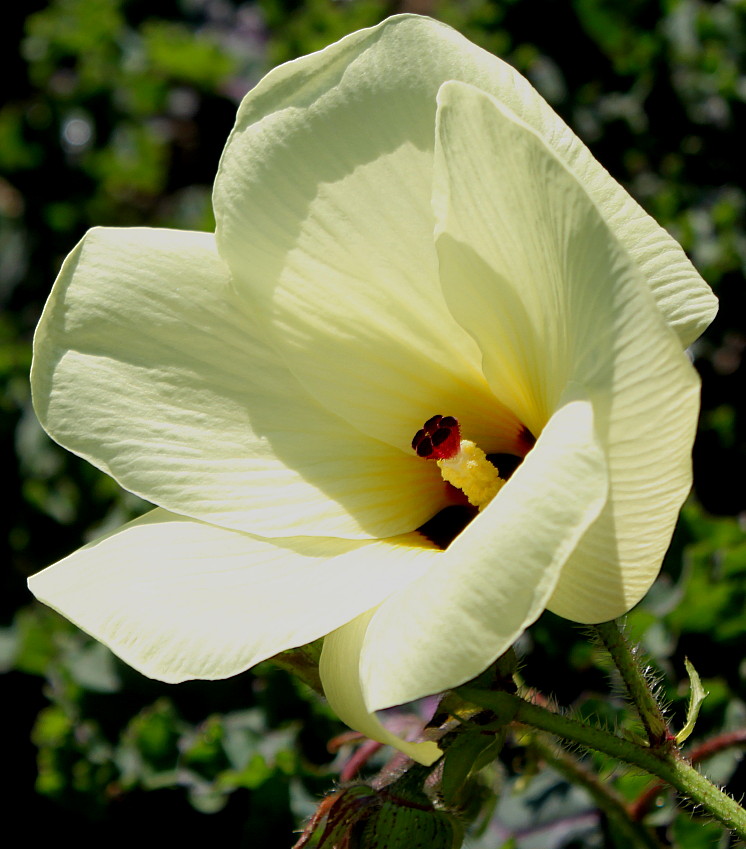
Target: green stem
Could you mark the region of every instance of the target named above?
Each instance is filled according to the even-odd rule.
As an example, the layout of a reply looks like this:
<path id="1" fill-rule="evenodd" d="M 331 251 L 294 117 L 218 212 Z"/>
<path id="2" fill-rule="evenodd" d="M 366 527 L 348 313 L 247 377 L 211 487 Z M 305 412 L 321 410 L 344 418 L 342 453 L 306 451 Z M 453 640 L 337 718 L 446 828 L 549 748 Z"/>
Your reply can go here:
<path id="1" fill-rule="evenodd" d="M 611 621 L 594 626 L 621 675 L 627 690 L 635 706 L 646 731 L 651 747 L 659 747 L 665 745 L 670 737 L 668 725 L 644 675 L 639 662 L 616 621 Z"/>
<path id="2" fill-rule="evenodd" d="M 743 746 L 746 742 L 746 728 L 729 732 L 724 732 L 707 740 L 690 750 L 688 757 L 691 764 L 696 764 L 713 756 L 720 752 L 736 746 Z M 654 801 L 665 789 L 666 785 L 662 782 L 655 782 L 644 791 L 630 806 L 630 816 L 632 820 L 639 821 L 648 813 Z"/>
<path id="3" fill-rule="evenodd" d="M 549 764 L 572 783 L 582 785 L 594 801 L 599 810 L 603 812 L 611 825 L 614 833 L 621 841 L 620 845 L 634 849 L 661 849 L 660 845 L 646 827 L 640 823 L 632 820 L 624 801 L 611 786 L 601 781 L 598 776 L 589 769 L 570 753 L 558 747 L 545 734 L 535 734 L 532 740 L 532 745 Z"/>
<path id="4" fill-rule="evenodd" d="M 516 721 L 538 728 L 639 767 L 651 774 L 659 777 L 678 790 L 682 795 L 699 804 L 726 827 L 735 831 L 739 837 L 746 839 L 746 811 L 729 796 L 714 785 L 680 756 L 676 750 L 655 750 L 637 745 L 613 734 L 555 713 L 509 693 L 479 690 L 462 687 L 457 692 L 462 698 L 493 711 L 500 717 L 501 722 Z"/>

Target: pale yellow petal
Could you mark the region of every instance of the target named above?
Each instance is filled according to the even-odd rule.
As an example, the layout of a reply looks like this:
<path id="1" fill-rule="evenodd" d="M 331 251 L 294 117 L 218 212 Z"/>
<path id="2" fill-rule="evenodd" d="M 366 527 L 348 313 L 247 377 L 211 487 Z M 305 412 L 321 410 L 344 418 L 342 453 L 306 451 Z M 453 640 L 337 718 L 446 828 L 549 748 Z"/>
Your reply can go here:
<path id="1" fill-rule="evenodd" d="M 232 676 L 281 651 L 313 641 L 355 617 L 425 573 L 431 561 L 440 554 L 417 534 L 376 542 L 309 537 L 265 539 L 186 519 L 158 509 L 77 551 L 29 579 L 30 589 L 41 601 L 63 614 L 145 675 L 172 683 L 194 678 L 217 679 Z"/>
<path id="2" fill-rule="evenodd" d="M 298 383 L 265 341 L 251 304 L 235 294 L 210 234 L 138 229 L 98 229 L 90 232 L 66 261 L 47 304 L 36 335 L 32 382 L 35 408 L 43 425 L 55 440 L 115 477 L 124 487 L 169 510 L 229 527 L 269 536 L 326 535 L 349 537 L 384 536 L 411 530 L 427 519 L 442 501 L 442 489 L 435 471 L 416 459 L 363 434 L 324 409 Z"/>
<path id="3" fill-rule="evenodd" d="M 691 449 L 698 409 L 698 379 L 673 332 L 663 320 L 638 269 L 582 185 L 537 133 L 490 97 L 470 86 L 453 82 L 442 87 L 434 201 L 440 217 L 438 242 L 444 291 L 456 318 L 477 339 L 484 356 L 484 371 L 494 391 L 538 434 L 570 381 L 585 386 L 593 403 L 598 436 L 608 459 L 610 486 L 608 503 L 564 568 L 549 608 L 576 621 L 600 621 L 620 615 L 638 601 L 657 575 L 680 506 L 690 487 Z"/>
<path id="4" fill-rule="evenodd" d="M 325 693 L 332 708 L 343 721 L 366 736 L 381 743 L 393 746 L 417 762 L 429 766 L 439 758 L 442 752 L 435 742 L 413 742 L 402 739 L 387 729 L 380 721 L 377 716 L 366 708 L 361 686 L 360 673 L 360 652 L 365 641 L 367 626 L 374 612 L 370 610 L 325 637 L 320 664 L 320 673 Z"/>
<path id="5" fill-rule="evenodd" d="M 525 80 L 506 64 L 483 51 L 446 26 L 423 17 L 400 16 L 350 36 L 322 51 L 275 69 L 246 97 L 222 161 L 214 194 L 220 251 L 262 315 L 271 326 L 288 365 L 320 402 L 362 430 L 404 450 L 423 417 L 439 412 L 457 416 L 476 441 L 493 440 L 486 450 L 505 450 L 515 438 L 517 422 L 489 393 L 479 373 L 479 358 L 470 340 L 450 321 L 437 286 L 437 265 L 431 242 L 433 221 L 429 205 L 437 91 L 446 80 L 466 80 L 498 98 L 538 132 L 561 161 L 576 174 L 641 271 L 661 311 L 686 344 L 698 335 L 714 314 L 715 299 L 678 246 L 595 161 L 588 150 Z"/>

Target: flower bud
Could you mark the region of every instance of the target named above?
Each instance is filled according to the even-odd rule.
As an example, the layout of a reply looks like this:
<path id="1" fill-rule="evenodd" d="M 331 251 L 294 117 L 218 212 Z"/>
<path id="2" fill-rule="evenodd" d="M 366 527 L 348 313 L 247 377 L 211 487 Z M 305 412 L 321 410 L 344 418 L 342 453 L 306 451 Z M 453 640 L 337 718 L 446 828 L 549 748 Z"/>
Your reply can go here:
<path id="1" fill-rule="evenodd" d="M 366 821 L 355 849 L 457 849 L 462 845 L 463 829 L 457 818 L 450 813 L 432 808 L 414 807 L 403 800 L 388 798 Z"/>

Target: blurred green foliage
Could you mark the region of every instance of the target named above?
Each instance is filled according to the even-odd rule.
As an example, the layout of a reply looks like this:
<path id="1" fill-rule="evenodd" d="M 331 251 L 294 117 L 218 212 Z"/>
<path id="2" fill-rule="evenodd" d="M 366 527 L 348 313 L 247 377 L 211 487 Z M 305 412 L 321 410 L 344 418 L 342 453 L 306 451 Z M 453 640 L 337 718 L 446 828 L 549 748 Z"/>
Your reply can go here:
<path id="1" fill-rule="evenodd" d="M 9 65 L 0 115 L 0 354 L 2 437 L 11 496 L 2 517 L 7 545 L 0 640 L 11 778 L 22 823 L 33 812 L 34 843 L 74 836 L 77 846 L 217 842 L 227 846 L 290 847 L 295 829 L 334 780 L 345 755 L 334 760 L 325 743 L 342 729 L 312 692 L 269 664 L 229 681 L 168 686 L 143 679 L 53 612 L 30 603 L 24 578 L 145 507 L 91 467 L 57 448 L 42 433 L 31 411 L 27 378 L 32 331 L 61 260 L 87 228 L 96 224 L 211 228 L 210 187 L 239 99 L 269 66 L 311 51 L 397 11 L 419 11 L 439 17 L 522 71 L 587 142 L 600 160 L 682 244 L 721 298 L 721 313 L 692 353 L 703 380 L 703 414 L 695 451 L 695 495 L 684 511 L 660 579 L 643 603 L 628 616 L 629 628 L 651 658 L 677 730 L 685 724 L 688 682 L 683 659 L 689 657 L 709 691 L 688 748 L 746 726 L 746 486 L 745 366 L 746 168 L 741 129 L 746 125 L 746 1 L 738 0 L 424 0 L 400 3 L 373 0 L 263 0 L 258 5 L 230 0 L 33 0 L 8 6 L 0 38 Z M 474 781 L 472 803 L 480 812 L 469 838 L 472 849 L 616 846 L 588 795 L 545 766 L 527 741 L 515 738 Z M 547 613 L 520 642 L 524 679 L 576 713 L 633 732 L 635 721 L 619 696 L 608 699 L 608 669 L 601 652 L 580 630 Z M 666 796 L 651 801 L 649 814 L 662 840 L 682 849 L 727 846 L 719 828 L 680 813 Z M 737 750 L 729 747 L 703 764 L 738 797 L 746 793 L 746 775 Z M 650 781 L 593 757 L 592 762 L 631 803 L 643 794 Z"/>

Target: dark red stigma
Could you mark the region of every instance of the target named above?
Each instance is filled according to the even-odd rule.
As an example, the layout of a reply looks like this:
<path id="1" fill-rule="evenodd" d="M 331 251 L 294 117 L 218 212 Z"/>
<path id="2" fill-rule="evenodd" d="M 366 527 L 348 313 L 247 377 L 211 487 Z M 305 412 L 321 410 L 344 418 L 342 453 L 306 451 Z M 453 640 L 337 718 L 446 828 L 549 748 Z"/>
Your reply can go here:
<path id="1" fill-rule="evenodd" d="M 461 439 L 459 423 L 454 417 L 450 416 L 435 415 L 427 421 L 416 434 L 412 441 L 412 449 L 422 458 L 439 460 L 452 458 L 459 452 Z"/>

